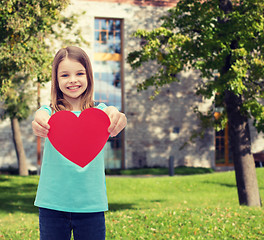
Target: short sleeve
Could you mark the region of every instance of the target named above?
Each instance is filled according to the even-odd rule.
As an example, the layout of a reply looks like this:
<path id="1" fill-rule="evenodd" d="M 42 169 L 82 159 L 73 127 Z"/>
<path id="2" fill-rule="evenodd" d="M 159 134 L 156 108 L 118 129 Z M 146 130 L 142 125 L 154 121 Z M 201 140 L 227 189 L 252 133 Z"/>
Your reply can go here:
<path id="1" fill-rule="evenodd" d="M 51 117 L 52 112 L 51 107 L 47 105 L 44 105 L 40 107 L 37 111 L 42 110 L 46 111 Z"/>
<path id="2" fill-rule="evenodd" d="M 107 108 L 107 105 L 103 104 L 105 103 L 101 103 L 95 107 L 101 110 L 105 110 L 103 109 Z"/>

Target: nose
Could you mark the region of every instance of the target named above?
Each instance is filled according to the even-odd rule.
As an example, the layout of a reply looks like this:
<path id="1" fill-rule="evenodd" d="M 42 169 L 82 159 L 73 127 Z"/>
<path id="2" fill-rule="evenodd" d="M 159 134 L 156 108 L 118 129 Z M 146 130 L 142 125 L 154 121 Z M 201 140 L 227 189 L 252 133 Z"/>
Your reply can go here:
<path id="1" fill-rule="evenodd" d="M 72 83 L 76 83 L 77 81 L 74 76 L 72 76 L 69 78 L 69 82 Z"/>

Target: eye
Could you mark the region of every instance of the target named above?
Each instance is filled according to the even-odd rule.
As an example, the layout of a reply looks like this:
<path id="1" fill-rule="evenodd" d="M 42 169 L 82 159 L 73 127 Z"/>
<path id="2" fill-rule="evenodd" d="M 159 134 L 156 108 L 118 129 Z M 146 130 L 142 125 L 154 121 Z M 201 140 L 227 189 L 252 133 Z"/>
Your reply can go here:
<path id="1" fill-rule="evenodd" d="M 64 77 L 64 78 L 69 76 L 67 75 L 69 74 L 64 74 L 60 76 L 63 77 Z"/>
<path id="2" fill-rule="evenodd" d="M 77 73 L 78 76 L 85 75 L 85 73 L 81 72 Z"/>

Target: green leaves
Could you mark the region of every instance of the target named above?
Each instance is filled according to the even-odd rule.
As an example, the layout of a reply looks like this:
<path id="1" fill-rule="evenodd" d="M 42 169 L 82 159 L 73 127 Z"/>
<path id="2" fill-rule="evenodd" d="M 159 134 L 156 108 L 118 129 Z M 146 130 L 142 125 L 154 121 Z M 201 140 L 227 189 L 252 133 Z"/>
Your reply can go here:
<path id="1" fill-rule="evenodd" d="M 258 132 L 264 132 L 264 108 L 263 104 L 261 104 L 259 100 L 254 98 L 250 98 L 252 99 L 248 99 L 244 102 L 243 109 L 244 111 L 250 114 L 250 117 L 254 118 L 253 123 L 256 128 Z"/>
<path id="2" fill-rule="evenodd" d="M 71 30 L 77 21 L 77 15 L 66 17 L 62 15 L 62 11 L 68 6 L 70 0 L 63 0 L 59 1 L 51 0 L 45 0 L 41 1 L 33 0 L 22 1 L 18 0 L 4 0 L 0 2 L 0 87 L 1 99 L 4 103 L 5 114 L 4 117 L 12 116 L 16 116 L 20 119 L 26 118 L 29 113 L 28 109 L 33 97 L 37 92 L 31 92 L 32 87 L 36 87 L 36 83 L 43 83 L 51 80 L 51 65 L 53 57 L 52 47 L 56 39 L 64 45 L 74 43 L 67 38 L 67 34 L 71 33 L 71 36 L 77 36 L 77 40 L 81 39 L 79 28 L 74 32 Z M 22 87 L 30 85 L 26 88 Z"/>
<path id="3" fill-rule="evenodd" d="M 144 63 L 151 62 L 157 64 L 157 72 L 143 82 L 138 85 L 138 90 L 144 90 L 151 86 L 155 86 L 157 92 L 161 87 L 174 81 L 179 81 L 176 77 L 179 72 L 183 70 L 196 69 L 200 70 L 200 75 L 204 80 L 205 84 L 198 86 L 197 93 L 209 98 L 213 96 L 217 93 L 223 96 L 227 90 L 243 97 L 244 114 L 252 117 L 258 130 L 263 129 L 259 126 L 264 123 L 259 119 L 261 115 L 262 103 L 258 103 L 257 111 L 252 112 L 254 104 L 250 103 L 253 99 L 260 98 L 264 98 L 264 63 L 263 59 L 264 53 L 264 17 L 263 13 L 264 3 L 258 0 L 244 1 L 238 2 L 232 6 L 232 11 L 227 11 L 220 5 L 218 0 L 201 1 L 197 0 L 183 0 L 178 2 L 177 6 L 169 10 L 166 15 L 161 18 L 163 22 L 161 27 L 151 31 L 139 30 L 133 35 L 144 40 L 144 44 L 141 49 L 130 53 L 127 60 L 134 69 L 141 67 Z M 217 78 L 214 73 L 218 73 Z"/>

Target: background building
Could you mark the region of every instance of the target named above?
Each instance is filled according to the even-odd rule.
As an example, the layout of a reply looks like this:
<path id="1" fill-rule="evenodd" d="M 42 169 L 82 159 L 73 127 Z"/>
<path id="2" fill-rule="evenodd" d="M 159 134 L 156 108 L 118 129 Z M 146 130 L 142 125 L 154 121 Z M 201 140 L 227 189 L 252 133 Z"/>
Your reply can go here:
<path id="1" fill-rule="evenodd" d="M 177 1 L 164 1 L 100 0 L 96 1 L 82 0 L 73 0 L 65 14 L 86 12 L 80 19 L 79 26 L 82 30 L 83 36 L 90 44 L 83 49 L 87 52 L 91 59 L 93 66 L 95 82 L 95 99 L 97 103 L 103 102 L 109 105 L 114 105 L 121 111 L 125 112 L 128 119 L 128 124 L 125 130 L 115 138 L 110 138 L 105 149 L 105 156 L 106 168 L 168 167 L 168 160 L 171 155 L 175 158 L 175 165 L 211 167 L 222 166 L 232 166 L 232 160 L 230 156 L 228 137 L 228 129 L 217 133 L 212 129 L 208 130 L 202 140 L 198 138 L 181 150 L 180 149 L 189 138 L 192 132 L 199 128 L 199 121 L 193 111 L 194 106 L 199 106 L 200 111 L 206 111 L 211 104 L 211 101 L 205 101 L 193 93 L 199 80 L 198 73 L 194 71 L 180 73 L 181 81 L 164 88 L 154 101 L 148 100 L 152 93 L 152 89 L 142 92 L 137 92 L 136 84 L 143 80 L 151 73 L 155 72 L 155 63 L 146 65 L 140 70 L 133 71 L 126 62 L 128 53 L 139 48 L 141 41 L 132 37 L 132 33 L 138 29 L 152 29 L 160 25 L 159 17 L 166 14 L 166 10 L 175 5 Z M 5 168 L 17 165 L 15 151 L 13 146 L 10 122 L 6 120 L 0 123 L 0 168 Z M 36 139 L 32 133 L 31 126 L 32 117 L 21 123 L 21 127 L 24 146 L 30 168 L 34 169 L 37 162 L 37 154 Z M 261 152 L 264 148 L 263 135 L 258 135 L 252 126 L 251 131 L 253 147 L 252 152 Z M 49 104 L 50 84 L 41 90 L 41 104 Z M 32 109 L 36 108 L 37 103 L 32 103 Z"/>

